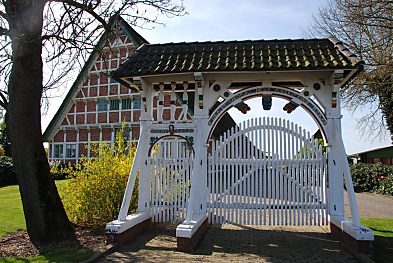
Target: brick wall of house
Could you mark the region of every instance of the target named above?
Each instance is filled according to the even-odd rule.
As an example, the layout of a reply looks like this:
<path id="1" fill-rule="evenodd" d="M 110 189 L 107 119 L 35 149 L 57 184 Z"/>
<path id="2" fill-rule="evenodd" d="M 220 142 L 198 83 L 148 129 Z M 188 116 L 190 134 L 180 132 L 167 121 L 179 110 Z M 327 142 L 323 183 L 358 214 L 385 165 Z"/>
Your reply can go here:
<path id="1" fill-rule="evenodd" d="M 92 157 L 92 153 L 89 150 L 93 144 L 101 142 L 113 142 L 116 130 L 122 125 L 123 120 L 126 124 L 127 128 L 130 132 L 129 137 L 132 142 L 137 142 L 139 135 L 139 123 L 141 103 L 139 93 L 135 93 L 126 87 L 108 77 L 112 71 L 116 69 L 135 49 L 134 45 L 125 35 L 120 37 L 121 41 L 117 40 L 111 42 L 111 48 L 106 48 L 98 55 L 84 78 L 83 84 L 79 87 L 67 108 L 67 112 L 49 143 L 49 159 L 65 161 L 76 161 L 81 155 Z M 169 94 L 164 97 L 164 104 L 163 119 L 170 119 L 170 96 Z M 180 105 L 177 103 L 176 117 L 180 114 L 181 110 Z M 154 107 L 157 107 L 157 98 L 154 98 Z M 157 110 L 154 110 L 155 119 Z"/>

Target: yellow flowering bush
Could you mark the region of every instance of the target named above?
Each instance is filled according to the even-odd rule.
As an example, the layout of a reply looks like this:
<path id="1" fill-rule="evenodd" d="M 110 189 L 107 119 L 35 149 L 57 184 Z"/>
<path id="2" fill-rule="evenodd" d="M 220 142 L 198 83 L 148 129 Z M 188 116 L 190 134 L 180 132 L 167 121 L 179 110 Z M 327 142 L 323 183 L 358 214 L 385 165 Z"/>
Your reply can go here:
<path id="1" fill-rule="evenodd" d="M 78 225 L 99 226 L 113 220 L 117 217 L 119 211 L 135 153 L 135 147 L 126 142 L 123 135 L 124 125 L 116 135 L 115 143 L 112 145 L 105 143 L 98 144 L 91 148 L 92 156 L 99 156 L 95 158 L 90 158 L 82 157 L 77 164 L 68 166 L 63 168 L 62 172 L 68 174 L 70 181 L 60 193 L 64 206 L 70 220 Z M 137 191 L 134 191 L 130 207 L 130 212 L 136 211 L 137 206 Z M 138 188 L 137 179 L 134 189 Z"/>

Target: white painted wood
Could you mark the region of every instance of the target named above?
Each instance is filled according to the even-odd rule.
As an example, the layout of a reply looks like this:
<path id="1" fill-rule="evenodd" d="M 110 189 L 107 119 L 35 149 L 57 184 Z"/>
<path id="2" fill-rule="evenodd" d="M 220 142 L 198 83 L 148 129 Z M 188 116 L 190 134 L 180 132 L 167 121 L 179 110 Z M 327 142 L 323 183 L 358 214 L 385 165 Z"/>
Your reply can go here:
<path id="1" fill-rule="evenodd" d="M 152 221 L 155 222 L 172 222 L 171 223 L 184 221 L 186 216 L 186 205 L 189 198 L 189 177 L 192 170 L 192 155 L 190 158 L 190 150 L 182 147 L 178 140 L 164 140 L 159 142 L 159 148 L 156 154 L 149 158 L 149 163 L 151 163 L 151 169 L 150 184 L 152 188 L 151 201 Z"/>
<path id="2" fill-rule="evenodd" d="M 170 97 L 171 101 L 170 110 L 170 121 L 173 122 L 175 121 L 176 102 L 176 94 L 175 92 L 176 88 L 176 84 L 177 83 L 173 82 L 171 84 L 171 93 Z"/>
<path id="3" fill-rule="evenodd" d="M 266 206 L 268 198 L 267 195 L 267 185 L 269 184 L 268 179 L 267 164 L 268 154 L 266 144 L 266 129 L 263 129 L 263 159 L 267 161 L 264 162 L 263 169 L 263 198 L 264 210 L 263 208 L 264 213 L 263 224 L 266 225 L 267 208 Z M 262 127 L 266 127 L 266 119 L 267 118 L 263 117 L 263 122 Z"/>
<path id="4" fill-rule="evenodd" d="M 282 122 L 281 118 L 279 118 L 278 123 L 279 128 L 278 129 L 279 136 L 277 142 L 279 145 L 280 152 L 279 153 L 279 203 L 279 207 L 281 207 L 277 210 L 280 211 L 280 218 L 279 216 L 280 221 L 279 225 L 285 225 L 284 222 L 284 217 L 285 209 L 283 208 L 284 200 L 284 193 L 283 195 L 284 188 L 284 184 L 283 179 L 284 181 L 283 168 L 285 158 L 284 153 L 284 149 L 283 130 Z"/>
<path id="5" fill-rule="evenodd" d="M 254 135 L 254 130 L 250 130 L 250 134 L 248 138 L 250 146 L 249 152 L 250 152 L 252 158 L 250 158 L 250 169 L 254 170 L 254 173 L 251 173 L 250 184 L 250 194 L 249 192 L 250 198 L 250 202 L 251 208 L 249 209 L 251 214 L 250 222 L 249 223 L 253 225 L 255 224 L 254 219 L 255 217 L 253 213 L 255 209 L 254 207 L 255 205 L 255 200 L 254 196 L 255 192 L 254 193 L 255 181 L 255 173 L 256 169 L 253 168 L 255 162 L 253 162 L 253 158 L 255 158 L 255 153 L 254 144 L 255 140 Z M 254 127 L 254 119 L 250 119 L 250 127 Z"/>
<path id="6" fill-rule="evenodd" d="M 234 218 L 235 211 L 234 207 L 235 207 L 235 191 L 234 187 L 232 187 L 236 181 L 235 177 L 235 173 L 234 169 L 235 169 L 234 163 L 236 162 L 231 162 L 230 169 L 229 181 L 230 183 L 229 187 L 230 191 L 229 191 L 231 207 L 230 211 L 231 217 L 231 218 L 230 222 L 233 223 L 235 222 L 235 216 Z M 230 150 L 229 148 L 228 153 L 230 153 L 231 158 L 235 160 L 234 151 L 235 146 L 236 148 L 235 139 L 237 137 L 233 137 L 232 141 L 230 145 Z M 235 133 L 235 131 L 233 127 L 232 127 L 230 131 L 230 134 L 233 136 Z"/>
<path id="7" fill-rule="evenodd" d="M 223 165 L 222 161 L 224 157 L 223 155 L 224 151 L 223 152 L 223 147 L 219 147 L 220 152 L 219 153 L 220 158 L 219 161 L 219 170 L 220 168 L 219 175 L 219 179 L 220 191 L 218 192 L 222 193 L 224 192 L 223 183 L 224 172 L 223 171 Z M 223 205 L 224 199 L 223 201 L 223 197 L 220 193 L 219 202 L 220 206 L 219 219 L 219 223 L 222 224 L 223 222 Z M 223 136 L 220 136 L 220 141 L 223 140 L 220 143 L 221 146 L 224 143 L 225 139 L 225 132 Z"/>
<path id="8" fill-rule="evenodd" d="M 262 188 L 263 182 L 262 184 L 263 178 L 263 174 L 262 172 L 263 166 L 262 162 L 263 158 L 262 148 L 263 150 L 262 141 L 262 133 L 260 129 L 257 132 L 258 143 L 257 144 L 258 153 L 257 157 L 259 161 L 258 164 L 258 178 L 257 185 L 258 191 L 257 195 L 258 195 L 257 203 L 259 208 L 258 225 L 262 225 L 263 224 L 262 217 L 264 209 L 262 208 L 263 202 L 262 197 L 263 199 L 263 193 Z M 260 116 L 258 119 L 258 126 L 262 126 L 262 121 Z"/>
<path id="9" fill-rule="evenodd" d="M 246 220 L 245 218 L 246 216 L 244 202 L 244 196 L 246 192 L 245 189 L 246 183 L 242 175 L 246 174 L 245 166 L 241 164 L 239 171 L 239 177 L 242 178 L 240 185 L 240 196 L 241 214 L 239 222 L 239 224 L 245 224 Z M 241 159 L 244 159 L 246 154 L 245 147 L 245 140 L 244 133 L 240 138 L 240 145 L 238 146 L 240 149 L 241 154 Z M 238 125 L 240 130 L 244 130 L 245 124 L 245 122 L 242 123 Z"/>
<path id="10" fill-rule="evenodd" d="M 273 142 L 274 152 L 274 167 L 273 188 L 273 203 L 274 207 L 273 212 L 273 225 L 278 225 L 277 220 L 278 222 L 279 214 L 279 209 L 277 209 L 278 203 L 278 189 L 279 185 L 277 181 L 279 176 L 278 173 L 279 168 L 278 165 L 278 151 L 279 153 L 278 146 L 278 131 L 277 129 L 273 129 L 271 130 L 275 133 L 271 136 L 274 138 Z M 274 127 L 277 127 L 277 117 L 275 117 L 274 120 Z"/>
<path id="11" fill-rule="evenodd" d="M 63 133 L 63 149 L 62 149 L 63 151 L 62 156 L 63 154 L 62 158 L 63 156 L 62 160 L 64 164 L 66 160 L 66 150 L 67 132 L 64 128 Z"/>
<path id="12" fill-rule="evenodd" d="M 241 212 L 242 210 L 240 206 L 241 198 L 240 191 L 240 187 L 238 183 L 240 179 L 239 166 L 238 162 L 233 162 L 233 163 L 235 167 L 234 175 L 235 181 L 233 181 L 237 183 L 234 184 L 235 188 L 235 207 L 236 213 L 235 222 L 233 223 L 239 224 L 240 222 L 241 216 Z M 237 135 L 234 140 L 234 144 L 232 148 L 233 150 L 234 148 L 234 155 L 237 161 L 241 159 L 240 155 L 239 146 L 239 138 Z M 239 126 L 235 126 L 236 133 L 239 133 Z"/>
<path id="13" fill-rule="evenodd" d="M 247 184 L 246 193 L 246 198 L 247 216 L 247 220 L 246 222 L 249 226 L 250 224 L 250 183 L 250 176 L 248 176 L 246 179 Z M 244 138 L 245 142 L 243 143 L 245 144 L 247 148 L 246 151 L 249 152 L 251 146 L 249 140 L 250 142 L 250 129 L 247 129 L 247 131 L 246 138 Z M 248 162 L 246 168 L 248 173 L 249 171 L 250 167 L 249 166 L 249 158 L 247 158 Z M 247 128 L 250 127 L 250 121 L 248 118 L 246 125 Z M 247 174 L 251 175 L 250 174 L 250 173 Z"/>
<path id="14" fill-rule="evenodd" d="M 324 197 L 326 187 L 318 182 L 325 179 L 326 168 L 325 170 L 326 156 L 312 136 L 297 125 L 282 119 L 265 117 L 242 122 L 236 127 L 230 129 L 212 143 L 212 152 L 209 156 L 208 176 L 209 198 L 209 216 L 212 223 L 258 224 L 277 225 L 323 225 L 327 223 L 326 204 Z"/>
<path id="15" fill-rule="evenodd" d="M 289 191 L 288 185 L 290 182 L 289 183 L 288 177 L 290 177 L 288 165 L 288 163 L 287 148 L 289 152 L 289 145 L 287 141 L 287 137 L 289 134 L 285 132 L 286 128 L 287 130 L 286 121 L 280 119 L 280 123 L 282 120 L 282 124 L 283 129 L 279 130 L 281 131 L 282 140 L 281 141 L 282 145 L 281 149 L 283 150 L 283 155 L 282 159 L 283 159 L 282 165 L 286 167 L 281 168 L 283 173 L 282 184 L 282 191 L 283 189 L 282 196 L 283 200 L 282 203 L 284 207 L 283 219 L 283 223 L 284 225 L 288 225 L 288 201 L 287 203 Z"/>
<path id="16" fill-rule="evenodd" d="M 158 99 L 157 104 L 157 121 L 161 122 L 163 119 L 164 101 L 164 85 L 165 84 L 161 83 L 159 85 Z"/>
<path id="17" fill-rule="evenodd" d="M 217 148 L 218 148 L 219 141 L 217 140 L 216 139 L 213 143 L 212 151 L 214 166 L 214 174 L 212 175 L 215 179 L 214 196 L 215 196 L 214 203 L 213 202 L 215 210 L 213 214 L 215 215 L 213 221 L 213 223 L 217 223 L 218 209 L 218 204 L 219 200 L 218 199 L 219 179 L 219 168 L 218 157 L 219 152 Z"/>
<path id="18" fill-rule="evenodd" d="M 188 110 L 188 95 L 187 91 L 188 87 L 188 83 L 186 82 L 184 82 L 183 85 L 183 90 L 182 101 L 183 99 L 182 107 L 182 111 L 179 117 L 179 121 L 180 120 L 186 121 L 187 120 Z"/>
<path id="19" fill-rule="evenodd" d="M 296 123 L 295 128 L 295 138 L 294 138 L 296 142 L 295 154 L 294 158 L 296 158 L 296 183 L 299 185 L 301 185 L 300 174 L 301 176 L 301 165 L 300 167 L 301 161 L 301 156 L 298 149 L 301 149 L 302 146 L 299 139 L 298 129 L 298 125 Z M 296 194 L 297 212 L 297 225 L 300 225 L 300 218 L 302 213 L 300 203 L 301 205 L 301 189 L 298 187 L 296 187 Z"/>

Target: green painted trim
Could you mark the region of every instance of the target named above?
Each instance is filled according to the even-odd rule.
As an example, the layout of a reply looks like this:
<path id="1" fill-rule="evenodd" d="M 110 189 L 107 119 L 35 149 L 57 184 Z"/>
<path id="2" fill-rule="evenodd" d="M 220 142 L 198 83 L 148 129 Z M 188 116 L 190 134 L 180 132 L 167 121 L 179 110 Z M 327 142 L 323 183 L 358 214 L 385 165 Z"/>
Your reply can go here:
<path id="1" fill-rule="evenodd" d="M 65 111 L 67 111 L 68 107 L 76 95 L 79 86 L 83 83 L 84 79 L 87 75 L 88 71 L 91 67 L 96 58 L 97 53 L 103 48 L 106 40 L 108 36 L 108 32 L 104 32 L 87 60 L 67 94 L 61 105 L 51 121 L 43 134 L 43 141 L 48 142 L 50 137 L 54 136 L 54 132 L 56 131 L 56 127 L 61 126 L 62 117 Z M 116 16 L 119 21 L 124 33 L 125 33 L 137 48 L 141 45 L 148 42 L 131 27 L 121 16 Z"/>

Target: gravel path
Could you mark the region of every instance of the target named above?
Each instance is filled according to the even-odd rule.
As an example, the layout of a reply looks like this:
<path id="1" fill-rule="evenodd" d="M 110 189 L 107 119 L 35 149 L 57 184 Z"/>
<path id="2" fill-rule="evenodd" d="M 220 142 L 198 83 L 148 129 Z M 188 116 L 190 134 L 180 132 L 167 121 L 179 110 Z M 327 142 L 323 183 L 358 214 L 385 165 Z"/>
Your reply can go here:
<path id="1" fill-rule="evenodd" d="M 356 197 L 359 209 L 360 217 L 367 218 L 373 217 L 374 218 L 393 218 L 393 197 L 370 193 L 356 193 Z M 346 192 L 344 196 L 345 198 L 344 203 L 346 215 L 350 216 L 348 199 Z"/>

